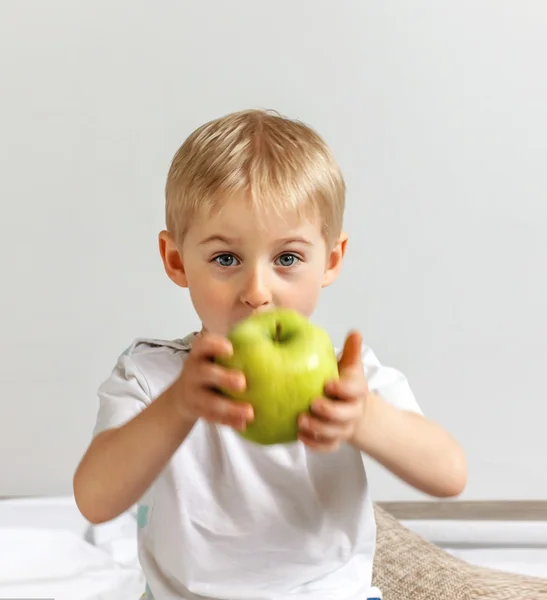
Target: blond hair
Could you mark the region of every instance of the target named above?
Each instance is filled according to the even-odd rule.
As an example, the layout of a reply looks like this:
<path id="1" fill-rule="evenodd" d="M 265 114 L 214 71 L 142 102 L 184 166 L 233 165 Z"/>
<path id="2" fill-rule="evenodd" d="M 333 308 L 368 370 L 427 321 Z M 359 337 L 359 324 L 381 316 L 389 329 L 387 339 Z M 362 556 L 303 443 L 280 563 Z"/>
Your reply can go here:
<path id="1" fill-rule="evenodd" d="M 177 242 L 181 243 L 193 216 L 200 210 L 215 211 L 229 198 L 242 193 L 248 198 L 251 207 L 265 214 L 270 208 L 282 215 L 293 209 L 320 220 L 323 234 L 328 244 L 334 244 L 341 232 L 345 202 L 345 183 L 339 167 L 324 140 L 312 129 L 299 121 L 291 120 L 271 111 L 247 110 L 230 114 L 202 125 L 189 136 L 174 156 L 167 178 L 166 189 L 166 226 Z"/>

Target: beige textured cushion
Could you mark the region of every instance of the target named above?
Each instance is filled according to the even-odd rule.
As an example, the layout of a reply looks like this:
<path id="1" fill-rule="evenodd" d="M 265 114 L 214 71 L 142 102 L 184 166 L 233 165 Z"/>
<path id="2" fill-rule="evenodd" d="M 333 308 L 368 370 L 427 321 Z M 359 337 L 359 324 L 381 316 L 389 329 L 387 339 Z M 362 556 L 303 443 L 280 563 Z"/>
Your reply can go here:
<path id="1" fill-rule="evenodd" d="M 396 519 L 379 507 L 375 506 L 377 525 L 377 549 L 374 567 L 373 584 L 381 589 L 384 600 L 547 600 L 547 579 L 537 578 L 505 573 L 489 569 L 473 566 L 450 555 L 406 528 Z"/>

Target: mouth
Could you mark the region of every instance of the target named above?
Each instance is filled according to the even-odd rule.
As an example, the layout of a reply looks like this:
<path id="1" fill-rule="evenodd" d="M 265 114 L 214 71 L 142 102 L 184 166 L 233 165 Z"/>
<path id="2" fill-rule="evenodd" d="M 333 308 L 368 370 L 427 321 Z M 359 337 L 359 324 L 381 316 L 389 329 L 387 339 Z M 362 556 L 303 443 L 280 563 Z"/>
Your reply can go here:
<path id="1" fill-rule="evenodd" d="M 238 318 L 236 320 L 233 324 L 234 325 L 239 322 L 260 313 L 269 312 L 273 310 L 277 307 L 271 306 L 270 306 L 260 309 L 256 309 L 247 313 L 246 313 Z"/>

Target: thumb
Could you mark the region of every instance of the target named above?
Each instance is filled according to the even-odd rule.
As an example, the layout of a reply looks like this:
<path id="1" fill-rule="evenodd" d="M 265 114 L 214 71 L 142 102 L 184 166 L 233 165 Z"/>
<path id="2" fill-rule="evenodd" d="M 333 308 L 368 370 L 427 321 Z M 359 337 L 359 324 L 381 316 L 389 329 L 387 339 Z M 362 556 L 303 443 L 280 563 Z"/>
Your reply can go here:
<path id="1" fill-rule="evenodd" d="M 348 369 L 362 366 L 362 359 L 361 355 L 362 349 L 362 337 L 360 333 L 356 331 L 351 331 L 348 335 L 345 341 L 343 351 L 338 363 L 340 373 Z"/>

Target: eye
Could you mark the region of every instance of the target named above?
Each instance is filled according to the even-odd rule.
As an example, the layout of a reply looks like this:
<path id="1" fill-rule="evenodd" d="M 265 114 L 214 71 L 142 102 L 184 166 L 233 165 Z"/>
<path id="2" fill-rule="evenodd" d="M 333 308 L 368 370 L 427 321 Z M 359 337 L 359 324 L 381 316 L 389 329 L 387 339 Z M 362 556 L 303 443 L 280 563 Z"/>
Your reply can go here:
<path id="1" fill-rule="evenodd" d="M 214 260 L 219 266 L 224 267 L 231 267 L 235 266 L 239 262 L 237 258 L 232 254 L 224 253 L 214 258 Z"/>
<path id="2" fill-rule="evenodd" d="M 297 262 L 301 262 L 300 258 L 294 254 L 286 253 L 279 256 L 277 260 L 278 264 L 283 267 L 290 267 L 294 266 Z"/>

